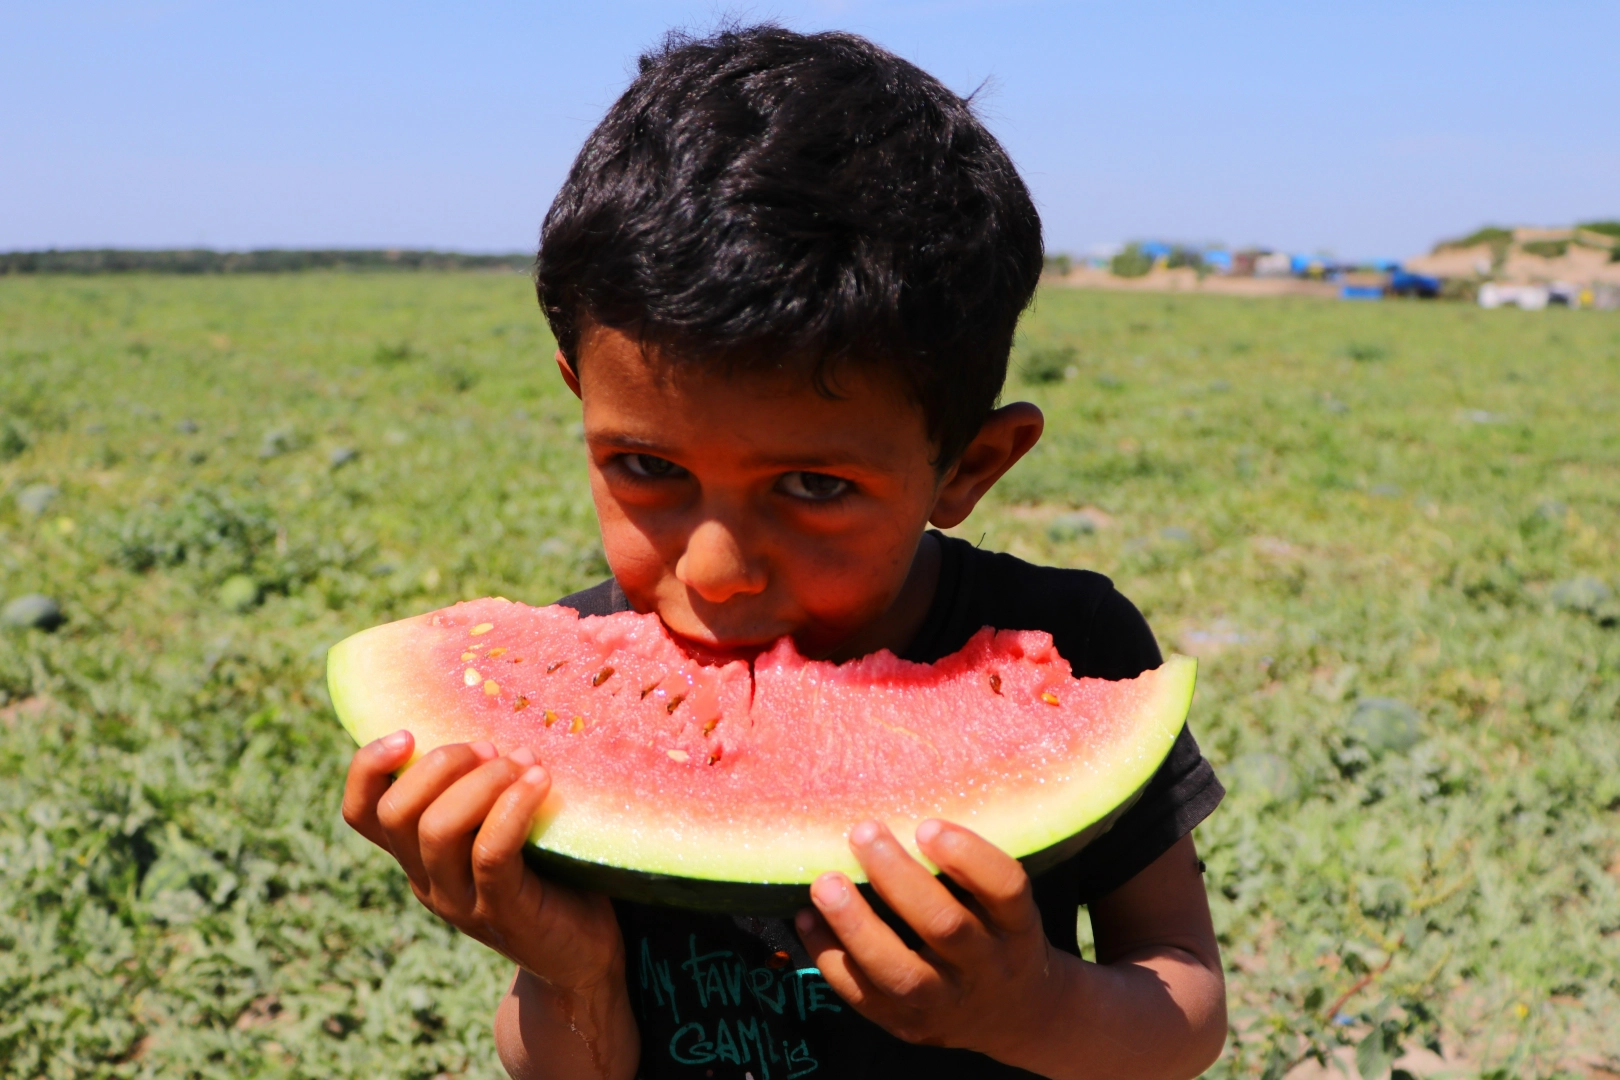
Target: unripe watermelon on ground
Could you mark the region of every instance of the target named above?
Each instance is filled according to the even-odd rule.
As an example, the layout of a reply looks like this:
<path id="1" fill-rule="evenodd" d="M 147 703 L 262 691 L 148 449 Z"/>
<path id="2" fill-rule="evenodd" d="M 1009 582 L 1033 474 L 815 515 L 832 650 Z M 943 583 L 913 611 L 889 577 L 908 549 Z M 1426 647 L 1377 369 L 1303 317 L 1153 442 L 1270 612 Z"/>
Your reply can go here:
<path id="1" fill-rule="evenodd" d="M 531 606 L 490 597 L 362 631 L 330 649 L 327 680 L 340 720 L 361 745 L 404 727 L 415 736 L 417 757 L 447 743 L 488 740 L 503 754 L 527 745 L 549 771 L 554 787 L 535 823 L 528 853 L 543 875 L 624 898 L 741 915 L 787 914 L 808 902 L 808 883 L 828 869 L 865 879 L 847 844 L 848 831 L 861 820 L 882 819 L 913 852 L 915 826 L 933 816 L 969 827 L 1038 872 L 1080 850 L 1134 800 L 1163 760 L 1185 721 L 1193 690 L 1196 662 L 1179 656 L 1131 681 L 1075 679 L 1046 632 L 980 630 L 962 650 L 930 665 L 906 662 L 885 651 L 841 664 L 804 659 L 785 638 L 753 661 L 704 666 L 685 654 L 655 615 L 578 616 L 571 608 Z"/>

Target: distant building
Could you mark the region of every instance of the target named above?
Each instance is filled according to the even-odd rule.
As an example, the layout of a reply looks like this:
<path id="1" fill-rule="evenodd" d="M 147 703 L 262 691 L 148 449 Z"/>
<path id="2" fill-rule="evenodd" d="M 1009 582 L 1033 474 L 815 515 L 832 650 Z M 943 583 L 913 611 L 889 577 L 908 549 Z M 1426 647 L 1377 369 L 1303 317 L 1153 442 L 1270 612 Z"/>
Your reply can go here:
<path id="1" fill-rule="evenodd" d="M 1478 302 L 1480 307 L 1490 309 L 1511 306 L 1528 311 L 1545 309 L 1548 305 L 1552 294 L 1547 287 L 1539 285 L 1520 285 L 1488 282 L 1479 287 Z"/>
<path id="2" fill-rule="evenodd" d="M 1113 242 L 1095 244 L 1086 249 L 1081 258 L 1082 264 L 1095 269 L 1107 269 L 1114 258 L 1124 251 L 1126 247 L 1125 243 Z"/>
<path id="3" fill-rule="evenodd" d="M 1253 262 L 1253 274 L 1257 277 L 1284 277 L 1291 276 L 1293 272 L 1293 258 L 1285 252 L 1268 252 L 1257 256 Z"/>

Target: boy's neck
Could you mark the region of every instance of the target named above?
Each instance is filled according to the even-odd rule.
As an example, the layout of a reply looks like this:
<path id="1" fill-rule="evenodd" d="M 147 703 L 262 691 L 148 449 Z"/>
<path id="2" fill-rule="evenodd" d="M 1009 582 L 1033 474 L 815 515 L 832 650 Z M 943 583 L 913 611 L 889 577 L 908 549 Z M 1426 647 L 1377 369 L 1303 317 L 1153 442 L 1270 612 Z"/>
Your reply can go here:
<path id="1" fill-rule="evenodd" d="M 901 656 L 913 642 L 926 619 L 938 587 L 942 561 L 941 543 L 932 532 L 925 532 L 920 539 L 909 573 L 895 601 L 879 617 L 845 641 L 823 659 L 838 662 L 856 658 L 884 649 Z"/>

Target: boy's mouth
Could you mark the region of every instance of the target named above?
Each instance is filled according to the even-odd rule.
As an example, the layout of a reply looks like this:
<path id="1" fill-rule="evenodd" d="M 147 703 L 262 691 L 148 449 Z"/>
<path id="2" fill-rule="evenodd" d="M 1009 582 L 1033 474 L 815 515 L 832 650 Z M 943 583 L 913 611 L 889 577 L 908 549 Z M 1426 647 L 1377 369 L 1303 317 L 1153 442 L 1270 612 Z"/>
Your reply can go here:
<path id="1" fill-rule="evenodd" d="M 702 641 L 685 636 L 666 626 L 676 643 L 690 656 L 704 665 L 720 665 L 739 660 L 752 664 L 756 657 L 766 651 L 780 638 L 773 638 L 767 641 L 743 643 Z"/>

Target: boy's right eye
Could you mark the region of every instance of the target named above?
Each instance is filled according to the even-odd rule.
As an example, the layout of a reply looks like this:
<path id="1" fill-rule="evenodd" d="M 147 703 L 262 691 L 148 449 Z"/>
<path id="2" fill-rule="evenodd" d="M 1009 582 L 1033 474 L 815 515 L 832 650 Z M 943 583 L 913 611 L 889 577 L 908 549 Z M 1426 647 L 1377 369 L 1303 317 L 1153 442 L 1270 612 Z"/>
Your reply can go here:
<path id="1" fill-rule="evenodd" d="M 650 454 L 626 454 L 621 459 L 625 467 L 632 475 L 645 479 L 666 479 L 677 478 L 686 474 L 686 470 L 670 461 Z"/>

